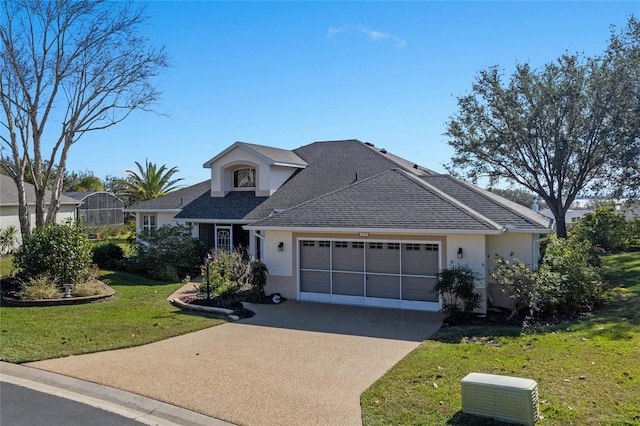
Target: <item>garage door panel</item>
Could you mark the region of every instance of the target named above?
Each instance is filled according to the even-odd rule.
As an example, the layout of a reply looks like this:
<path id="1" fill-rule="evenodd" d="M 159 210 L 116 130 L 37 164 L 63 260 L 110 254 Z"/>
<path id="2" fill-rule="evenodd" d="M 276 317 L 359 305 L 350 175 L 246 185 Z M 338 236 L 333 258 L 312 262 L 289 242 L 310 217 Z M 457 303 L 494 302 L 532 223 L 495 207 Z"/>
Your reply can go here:
<path id="1" fill-rule="evenodd" d="M 380 273 L 400 273 L 400 256 L 399 243 L 367 243 L 366 260 L 366 267 L 367 272 Z"/>
<path id="2" fill-rule="evenodd" d="M 356 296 L 364 296 L 364 275 L 359 273 L 346 273 L 332 272 L 332 284 L 333 294 Z"/>
<path id="3" fill-rule="evenodd" d="M 379 275 L 367 274 L 366 296 L 371 297 L 389 299 L 400 299 L 400 276 L 395 276 Z"/>
<path id="4" fill-rule="evenodd" d="M 329 242 L 321 241 L 302 241 L 300 245 L 300 264 L 302 269 L 330 269 L 330 249 Z"/>
<path id="5" fill-rule="evenodd" d="M 329 294 L 331 289 L 330 286 L 330 273 L 327 271 L 300 271 L 300 290 L 304 292 L 319 293 Z"/>
<path id="6" fill-rule="evenodd" d="M 439 302 L 439 297 L 438 293 L 433 291 L 435 285 L 437 281 L 437 278 L 417 277 L 402 277 L 402 299 L 406 300 L 434 302 Z"/>
<path id="7" fill-rule="evenodd" d="M 436 245 L 430 244 L 421 244 L 407 243 L 402 245 L 402 273 L 410 275 L 436 275 L 439 270 L 439 253 Z"/>
<path id="8" fill-rule="evenodd" d="M 363 271 L 364 267 L 364 243 L 358 242 L 335 241 L 333 246 L 332 261 L 332 266 L 333 270 L 344 271 Z"/>

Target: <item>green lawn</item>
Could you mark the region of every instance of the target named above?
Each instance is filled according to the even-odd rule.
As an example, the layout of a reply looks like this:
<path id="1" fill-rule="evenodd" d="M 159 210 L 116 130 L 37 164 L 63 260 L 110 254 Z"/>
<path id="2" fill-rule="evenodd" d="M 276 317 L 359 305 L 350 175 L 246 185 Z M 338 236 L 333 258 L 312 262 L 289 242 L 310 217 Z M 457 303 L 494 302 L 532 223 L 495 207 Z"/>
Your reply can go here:
<path id="1" fill-rule="evenodd" d="M 110 280 L 110 285 L 117 291 L 113 299 L 103 302 L 71 306 L 41 307 L 0 307 L 0 360 L 18 363 L 141 345 L 198 330 L 222 323 L 221 319 L 203 314 L 195 314 L 184 312 L 170 305 L 166 299 L 183 284 L 176 283 L 167 284 L 124 273 L 105 272 L 102 278 Z"/>
<path id="2" fill-rule="evenodd" d="M 515 376 L 536 380 L 539 385 L 541 425 L 640 425 L 640 252 L 603 256 L 603 268 L 613 289 L 608 292 L 604 305 L 595 312 L 576 321 L 539 329 L 526 329 L 510 327 L 446 327 L 412 352 L 363 393 L 361 400 L 364 425 L 484 425 L 499 424 L 461 413 L 460 381 L 467 373 L 474 372 Z"/>

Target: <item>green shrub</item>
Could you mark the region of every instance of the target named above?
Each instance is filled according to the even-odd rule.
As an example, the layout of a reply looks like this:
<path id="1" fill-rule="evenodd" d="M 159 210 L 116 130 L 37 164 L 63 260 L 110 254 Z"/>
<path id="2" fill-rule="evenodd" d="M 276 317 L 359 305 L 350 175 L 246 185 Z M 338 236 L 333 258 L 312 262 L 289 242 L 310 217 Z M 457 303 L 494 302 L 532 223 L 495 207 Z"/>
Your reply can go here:
<path id="1" fill-rule="evenodd" d="M 17 228 L 13 226 L 8 227 L 0 230 L 0 256 L 3 254 L 10 254 L 14 249 L 18 232 Z"/>
<path id="2" fill-rule="evenodd" d="M 26 282 L 23 282 L 21 290 L 17 294 L 18 298 L 24 300 L 29 300 L 52 299 L 62 298 L 64 293 L 58 286 L 55 280 L 46 275 L 30 277 Z"/>
<path id="3" fill-rule="evenodd" d="M 575 315 L 592 309 L 601 295 L 602 287 L 602 278 L 598 267 L 593 265 L 591 247 L 589 243 L 576 238 L 560 239 L 555 234 L 550 237 L 541 266 L 538 272 L 538 285 L 540 310 L 547 314 Z"/>
<path id="4" fill-rule="evenodd" d="M 593 247 L 596 247 L 605 252 L 611 252 L 623 250 L 628 246 L 632 237 L 632 223 L 626 219 L 625 215 L 617 211 L 615 206 L 606 204 L 600 207 L 593 213 L 588 213 L 582 218 L 578 220 L 571 230 L 571 234 L 582 240 L 589 241 Z"/>
<path id="5" fill-rule="evenodd" d="M 259 260 L 252 263 L 251 266 L 249 276 L 249 281 L 252 287 L 252 290 L 257 300 L 261 300 L 265 297 L 265 293 L 264 289 L 267 283 L 268 270 L 266 264 Z"/>
<path id="6" fill-rule="evenodd" d="M 547 242 L 544 257 L 538 271 L 532 271 L 523 263 L 516 259 L 511 262 L 498 258 L 496 268 L 491 275 L 494 280 L 492 284 L 500 286 L 514 301 L 515 307 L 513 314 L 520 313 L 535 317 L 564 316 L 574 316 L 591 310 L 600 298 L 602 290 L 602 281 L 598 267 L 592 264 L 592 253 L 590 244 L 577 238 L 561 239 L 553 234 Z"/>
<path id="7" fill-rule="evenodd" d="M 181 226 L 162 226 L 152 234 L 141 234 L 137 235 L 136 256 L 128 262 L 129 269 L 133 272 L 143 273 L 155 279 L 170 281 L 178 281 L 187 275 L 195 275 L 199 270 L 205 251 L 204 247 L 200 241 L 192 237 L 189 230 Z"/>
<path id="8" fill-rule="evenodd" d="M 88 268 L 92 261 L 92 246 L 87 236 L 86 227 L 79 223 L 68 222 L 64 224 L 54 223 L 34 229 L 31 235 L 15 253 L 14 262 L 17 268 L 28 278 L 45 275 L 56 278 L 60 283 L 78 283 L 85 277 Z"/>
<path id="9" fill-rule="evenodd" d="M 444 269 L 438 273 L 438 280 L 433 289 L 441 295 L 443 303 L 443 310 L 450 318 L 455 318 L 471 312 L 475 309 L 480 307 L 481 296 L 474 291 L 475 285 L 475 281 L 480 278 L 478 274 L 471 269 L 469 265 L 464 265 L 456 264 Z"/>
<path id="10" fill-rule="evenodd" d="M 242 254 L 237 251 L 229 252 L 222 250 L 214 250 L 209 257 L 210 263 L 202 267 L 202 271 L 203 280 L 198 289 L 199 293 L 206 293 L 207 289 L 207 278 L 209 285 L 209 291 L 217 296 L 226 297 L 230 297 L 235 295 L 248 287 L 250 266 L 249 262 Z"/>
<path id="11" fill-rule="evenodd" d="M 120 224 L 116 225 L 104 225 L 96 227 L 92 229 L 93 233 L 97 235 L 101 239 L 112 237 L 117 237 L 123 235 L 128 234 L 129 230 L 128 225 L 124 224 Z"/>
<path id="12" fill-rule="evenodd" d="M 88 281 L 75 284 L 71 290 L 71 297 L 84 297 L 97 295 L 104 294 L 106 291 L 103 285 L 98 281 Z"/>
<path id="13" fill-rule="evenodd" d="M 93 246 L 92 250 L 93 254 L 92 259 L 94 264 L 95 264 L 102 268 L 107 268 L 118 269 L 124 258 L 124 251 L 120 246 L 112 242 L 103 243 Z"/>

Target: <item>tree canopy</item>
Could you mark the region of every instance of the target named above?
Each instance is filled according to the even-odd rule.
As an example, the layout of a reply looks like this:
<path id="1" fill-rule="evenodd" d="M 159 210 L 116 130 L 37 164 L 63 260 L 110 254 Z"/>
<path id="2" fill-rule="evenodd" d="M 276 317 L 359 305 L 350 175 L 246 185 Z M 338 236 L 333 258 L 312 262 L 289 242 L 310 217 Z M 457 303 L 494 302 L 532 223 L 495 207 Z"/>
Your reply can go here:
<path id="1" fill-rule="evenodd" d="M 140 30 L 147 18 L 139 4 L 131 1 L 116 2 L 101 0 L 80 1 L 68 0 L 46 1 L 16 0 L 0 2 L 0 128 L 1 155 L 7 172 L 14 180 L 18 190 L 21 231 L 24 236 L 29 237 L 31 226 L 24 188 L 25 169 L 31 166 L 36 195 L 35 214 L 37 227 L 53 221 L 57 212 L 70 148 L 88 132 L 105 129 L 122 121 L 135 110 L 149 110 L 159 97 L 159 92 L 151 82 L 168 63 L 164 48 L 151 48 Z M 45 200 L 45 191 L 50 183 L 51 199 Z"/>
<path id="2" fill-rule="evenodd" d="M 173 175 L 179 171 L 175 166 L 168 170 L 166 164 L 159 167 L 155 164 L 147 160 L 144 168 L 140 163 L 135 162 L 139 172 L 127 170 L 128 175 L 127 179 L 120 179 L 116 181 L 119 187 L 117 195 L 133 202 L 140 202 L 156 198 L 164 195 L 178 188 L 177 183 L 184 178 L 172 179 Z"/>
<path id="3" fill-rule="evenodd" d="M 566 236 L 565 214 L 578 193 L 586 191 L 634 191 L 638 189 L 640 150 L 640 25 L 638 20 L 631 16 L 625 29 L 618 31 L 612 26 L 610 42 L 602 54 L 590 58 L 581 54 L 566 54 L 536 70 L 529 63 L 519 63 L 506 81 L 502 70 L 496 65 L 480 71 L 472 85 L 471 93 L 457 98 L 458 111 L 447 123 L 446 135 L 455 152 L 447 168 L 451 173 L 477 181 L 482 177 L 488 177 L 490 186 L 501 180 L 518 185 L 542 198 L 555 216 L 558 235 Z"/>

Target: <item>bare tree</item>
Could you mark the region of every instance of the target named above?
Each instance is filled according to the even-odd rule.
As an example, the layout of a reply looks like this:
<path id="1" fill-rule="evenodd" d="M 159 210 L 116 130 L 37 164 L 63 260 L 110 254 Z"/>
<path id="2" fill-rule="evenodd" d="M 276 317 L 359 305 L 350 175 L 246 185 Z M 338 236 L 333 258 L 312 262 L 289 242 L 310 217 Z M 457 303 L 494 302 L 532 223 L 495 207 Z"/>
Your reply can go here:
<path id="1" fill-rule="evenodd" d="M 54 1 L 15 0 L 0 3 L 0 100 L 4 114 L 0 115 L 0 126 L 7 130 L 0 133 L 0 141 L 9 153 L 2 152 L 2 165 L 18 186 L 21 232 L 27 238 L 31 232 L 24 186 L 24 172 L 30 166 L 36 193 L 36 227 L 55 220 L 70 148 L 87 132 L 105 129 L 122 121 L 135 110 L 150 110 L 161 94 L 150 81 L 169 65 L 164 48 L 149 47 L 147 38 L 141 34 L 141 26 L 147 19 L 143 8 L 132 2 L 58 0 Z M 53 182 L 46 212 L 45 190 L 47 182 Z"/>

